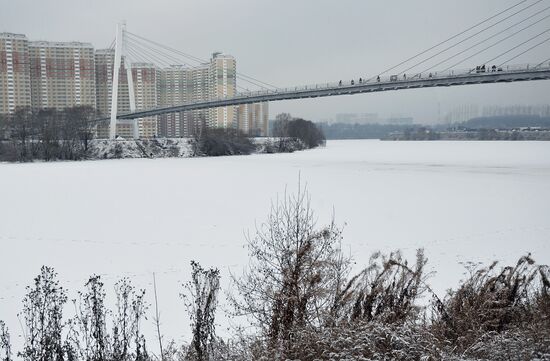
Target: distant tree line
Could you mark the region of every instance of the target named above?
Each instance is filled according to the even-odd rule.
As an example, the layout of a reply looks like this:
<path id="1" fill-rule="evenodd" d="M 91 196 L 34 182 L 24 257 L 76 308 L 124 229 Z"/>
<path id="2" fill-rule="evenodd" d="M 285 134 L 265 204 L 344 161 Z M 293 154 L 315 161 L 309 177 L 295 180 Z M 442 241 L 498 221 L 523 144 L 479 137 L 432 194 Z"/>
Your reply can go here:
<path id="1" fill-rule="evenodd" d="M 455 125 L 468 129 L 512 129 L 526 127 L 533 127 L 550 128 L 550 117 L 541 117 L 537 115 L 511 115 L 507 116 L 502 116 L 480 117 L 474 118 L 464 122 Z"/>
<path id="2" fill-rule="evenodd" d="M 399 132 L 403 133 L 406 131 L 413 131 L 417 128 L 409 125 L 398 125 L 376 124 L 359 124 L 337 123 L 332 124 L 326 123 L 320 123 L 319 126 L 328 139 L 389 139 L 393 133 Z"/>
<path id="3" fill-rule="evenodd" d="M 532 139 L 533 136 L 524 136 L 510 132 L 497 132 L 528 127 L 537 127 L 550 129 L 550 118 L 533 115 L 519 115 L 515 116 L 498 116 L 474 118 L 465 122 L 450 124 L 438 124 L 431 126 L 418 125 L 414 126 L 408 125 L 369 124 L 327 123 L 319 123 L 318 125 L 328 139 L 364 139 L 417 140 L 457 139 L 474 140 L 513 140 Z M 461 135 L 456 133 L 465 131 L 470 133 Z M 545 135 L 536 138 L 549 139 Z"/>
<path id="4" fill-rule="evenodd" d="M 221 339 L 215 332 L 215 318 L 219 295 L 220 275 L 216 268 L 206 269 L 192 261 L 191 280 L 182 286 L 182 296 L 191 321 L 192 337 L 189 343 L 180 345 L 162 338 L 158 310 L 154 319 L 158 332 L 158 352 L 154 352 L 142 333 L 142 324 L 148 314 L 149 306 L 145 299 L 145 290 L 137 290 L 127 278 L 115 284 L 116 307 L 110 309 L 105 303 L 106 291 L 100 276 L 91 276 L 73 303 L 72 318 L 65 318 L 67 291 L 59 282 L 53 268 L 43 267 L 24 297 L 21 318 L 25 346 L 16 354 L 25 361 L 70 361 L 74 360 L 111 361 L 304 360 L 450 360 L 469 359 L 520 360 L 545 359 L 550 353 L 550 267 L 536 264 L 531 255 L 522 256 L 515 264 L 500 268 L 496 262 L 486 267 L 469 264 L 464 280 L 442 298 L 432 291 L 426 266 L 428 261 L 422 250 L 418 250 L 415 258 L 411 263 L 398 252 L 373 254 L 365 268 L 355 271 L 353 259 L 342 247 L 342 230 L 333 222 L 318 227 L 307 190 L 299 187 L 298 194 L 281 196 L 274 204 L 265 222 L 247 239 L 250 262 L 241 275 L 232 275 L 233 285 L 228 294 L 231 316 L 245 318 L 251 327 L 237 328 L 229 339 Z M 0 358 L 4 361 L 12 361 L 14 353 L 8 327 L 0 320 Z"/>
<path id="5" fill-rule="evenodd" d="M 50 109 L 37 110 L 30 108 L 18 108 L 13 115 L 0 117 L 0 160 L 25 162 L 38 159 L 47 161 L 56 160 L 76 160 L 85 158 L 87 154 L 89 145 L 94 136 L 92 120 L 95 114 L 94 109 L 87 106 L 80 106 L 62 110 Z"/>

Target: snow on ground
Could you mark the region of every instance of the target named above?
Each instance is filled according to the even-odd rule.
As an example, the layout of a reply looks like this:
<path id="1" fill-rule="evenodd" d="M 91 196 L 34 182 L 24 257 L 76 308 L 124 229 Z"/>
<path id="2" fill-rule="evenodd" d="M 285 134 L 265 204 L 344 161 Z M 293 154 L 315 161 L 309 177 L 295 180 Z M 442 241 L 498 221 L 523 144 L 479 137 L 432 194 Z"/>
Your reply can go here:
<path id="1" fill-rule="evenodd" d="M 245 232 L 265 220 L 272 199 L 285 190 L 296 191 L 299 173 L 308 186 L 320 224 L 328 221 L 334 208 L 337 222 L 344 225 L 345 246 L 357 261 L 357 268 L 363 267 L 374 250 L 391 251 L 399 248 L 412 259 L 415 249 L 425 247 L 431 270 L 436 272 L 431 281 L 439 295 L 457 284 L 462 275 L 464 262 L 513 261 L 530 251 L 538 262 L 550 264 L 550 142 L 419 142 L 329 141 L 326 148 L 294 153 L 212 158 L 137 159 L 0 165 L 0 319 L 7 321 L 17 345 L 21 333 L 17 317 L 25 290 L 43 264 L 54 266 L 73 298 L 91 273 L 102 274 L 110 293 L 114 281 L 127 275 L 138 286 L 147 288 L 152 303 L 152 273 L 156 271 L 163 332 L 170 338 L 189 339 L 189 323 L 180 295 L 182 282 L 189 280 L 189 260 L 194 259 L 206 266 L 216 266 L 222 270 L 223 286 L 227 288 L 230 269 L 236 273 L 247 260 Z M 220 312 L 218 332 L 224 336 L 228 322 Z M 152 333 L 151 317 L 144 326 Z"/>

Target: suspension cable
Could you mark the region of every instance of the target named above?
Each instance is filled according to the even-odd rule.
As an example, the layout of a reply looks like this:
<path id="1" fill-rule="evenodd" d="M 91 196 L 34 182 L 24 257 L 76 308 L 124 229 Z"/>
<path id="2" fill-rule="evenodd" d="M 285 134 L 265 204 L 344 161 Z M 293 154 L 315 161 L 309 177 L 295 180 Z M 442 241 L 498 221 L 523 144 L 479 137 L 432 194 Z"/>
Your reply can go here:
<path id="1" fill-rule="evenodd" d="M 128 33 L 133 36 L 158 45 L 157 46 L 170 50 L 183 56 L 187 58 L 193 58 L 194 61 L 200 64 L 208 63 L 208 61 L 197 58 L 162 45 L 146 39 L 134 34 Z M 272 87 L 274 87 L 268 84 L 253 78 L 249 77 L 237 72 L 235 76 L 240 79 L 251 84 L 267 90 L 271 90 L 270 89 L 258 83 L 262 83 Z M 181 58 L 177 60 L 181 62 Z M 245 79 L 247 78 L 252 79 L 252 80 Z M 169 56 L 168 54 L 164 56 Z M 133 39 L 134 41 L 137 39 Z M 188 66 L 192 67 L 191 65 Z"/>
<path id="2" fill-rule="evenodd" d="M 157 63 L 164 67 L 170 66 L 170 63 L 158 56 L 158 55 L 136 43 L 132 43 L 128 42 L 127 45 L 128 43 L 129 48 L 133 49 L 136 53 L 140 53 L 148 59 L 148 63 L 149 62 L 154 64 Z"/>
<path id="3" fill-rule="evenodd" d="M 190 59 L 198 63 L 206 63 L 209 61 L 194 56 L 175 49 L 159 43 L 148 39 L 133 33 L 127 31 L 126 33 L 132 36 L 153 44 L 166 50 L 168 50 L 186 58 Z M 237 72 L 237 76 L 243 78 L 247 78 L 243 80 L 249 79 L 258 83 L 260 83 L 274 89 L 280 89 L 273 85 L 252 77 L 239 72 Z"/>
<path id="4" fill-rule="evenodd" d="M 182 63 L 192 68 L 193 66 L 189 64 L 182 61 L 181 59 L 165 53 L 148 45 L 133 38 L 127 37 L 127 40 L 131 43 L 142 48 L 148 49 L 150 55 L 152 51 L 160 56 L 163 56 L 179 63 Z M 267 90 L 271 90 L 264 86 L 253 81 L 242 78 L 238 76 L 237 77 L 246 82 L 251 83 L 251 84 Z M 242 90 L 248 90 L 238 85 L 236 86 Z"/>
<path id="5" fill-rule="evenodd" d="M 151 61 L 149 60 L 144 58 L 137 52 L 131 47 L 127 47 L 126 49 L 131 56 L 133 61 L 134 59 L 135 61 L 136 62 L 147 63 Z"/>
<path id="6" fill-rule="evenodd" d="M 524 31 L 549 18 L 550 18 L 550 15 L 548 15 L 535 22 L 521 29 L 490 45 L 468 57 L 463 59 L 456 63 L 446 68 L 443 72 L 447 71 L 480 54 L 507 40 Z M 422 72 L 425 72 L 430 70 L 453 58 L 454 58 L 471 49 L 472 47 L 462 52 L 459 53 L 454 56 L 449 58 L 444 61 L 439 63 Z M 475 45 L 478 46 L 481 42 Z M 506 29 L 507 30 L 510 28 Z M 487 40 L 490 38 L 486 39 Z"/>
<path id="7" fill-rule="evenodd" d="M 169 47 L 159 43 L 153 41 L 132 33 L 127 32 L 127 33 L 144 41 L 146 41 L 160 47 L 178 54 L 184 57 L 192 60 L 200 64 L 208 63 L 208 61 L 194 56 Z M 242 73 L 237 72 L 237 76 L 241 78 L 247 78 L 252 80 L 255 82 L 263 84 L 269 87 L 277 89 L 277 87 L 268 83 L 262 81 L 249 76 Z M 255 85 L 261 86 L 245 79 L 241 80 L 247 81 Z"/>
<path id="8" fill-rule="evenodd" d="M 537 47 L 549 41 L 550 41 L 550 37 L 540 42 L 529 48 L 517 55 L 500 64 L 499 67 L 500 67 L 509 62 L 532 50 Z M 550 29 L 548 29 L 547 32 L 550 31 Z"/>
<path id="9" fill-rule="evenodd" d="M 398 74 L 403 74 L 426 62 L 447 51 L 463 43 L 484 32 L 489 29 L 494 27 L 509 19 L 541 2 L 545 0 L 539 0 L 534 3 L 514 13 L 483 29 L 454 44 L 423 60 L 417 63 L 403 71 Z"/>
<path id="10" fill-rule="evenodd" d="M 547 62 L 549 62 L 550 64 L 550 58 L 547 59 L 543 61 L 537 65 L 536 65 L 535 69 L 536 68 L 540 67 Z"/>
<path id="11" fill-rule="evenodd" d="M 185 66 L 192 67 L 192 65 L 180 59 L 165 53 L 146 44 L 138 40 L 131 37 L 126 37 L 127 41 L 128 41 L 133 44 L 138 45 L 142 48 L 148 49 L 151 52 L 153 52 L 160 56 L 162 56 L 169 60 Z"/>
<path id="12" fill-rule="evenodd" d="M 478 23 L 459 33 L 454 35 L 447 39 L 419 53 L 405 60 L 400 63 L 389 68 L 378 74 L 378 76 L 382 75 L 403 65 L 414 59 L 415 59 L 446 43 L 459 37 L 485 23 L 515 8 L 528 1 L 529 0 L 522 0 L 514 5 Z M 373 76 L 369 81 L 375 78 Z"/>
<path id="13" fill-rule="evenodd" d="M 172 65 L 161 58 L 163 55 L 169 60 L 175 61 L 179 63 L 182 60 L 171 56 L 167 55 L 147 45 L 132 39 L 127 38 L 128 42 L 127 43 L 130 49 L 134 50 L 134 57 L 136 53 L 144 53 L 150 57 L 146 62 L 158 63 L 162 66 L 168 68 Z M 242 91 L 248 90 L 238 85 L 235 86 Z M 183 64 L 192 68 L 192 66 L 186 63 Z M 151 59 L 155 59 L 152 62 Z"/>
<path id="14" fill-rule="evenodd" d="M 550 28 L 524 41 L 518 45 L 508 50 L 489 60 L 483 63 L 486 64 L 490 63 L 499 58 L 519 48 L 525 44 L 537 38 L 546 33 L 550 32 Z"/>

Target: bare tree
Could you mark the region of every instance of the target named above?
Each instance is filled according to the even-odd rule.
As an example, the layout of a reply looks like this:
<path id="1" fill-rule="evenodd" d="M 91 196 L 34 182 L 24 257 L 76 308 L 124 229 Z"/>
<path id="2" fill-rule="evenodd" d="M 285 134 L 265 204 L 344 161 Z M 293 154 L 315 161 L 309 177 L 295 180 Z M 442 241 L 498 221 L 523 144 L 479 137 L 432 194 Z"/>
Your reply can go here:
<path id="1" fill-rule="evenodd" d="M 29 107 L 22 107 L 17 108 L 11 119 L 11 138 L 16 154 L 16 161 L 27 161 L 33 158 L 35 151 L 35 142 L 34 142 L 37 131 L 36 130 L 36 113 Z"/>
<path id="2" fill-rule="evenodd" d="M 334 302 L 334 295 L 340 287 L 341 280 L 349 269 L 350 259 L 342 256 L 341 247 L 341 231 L 333 222 L 324 227 L 317 227 L 307 191 L 299 186 L 298 194 L 294 195 L 287 195 L 273 204 L 267 222 L 257 229 L 254 237 L 248 237 L 248 244 L 251 260 L 248 268 L 240 278 L 232 277 L 239 295 L 230 295 L 230 301 L 235 308 L 237 315 L 247 315 L 252 317 L 252 323 L 259 328 L 269 338 L 271 347 L 288 347 L 296 331 L 305 327 L 320 327 Z"/>
<path id="3" fill-rule="evenodd" d="M 95 113 L 93 108 L 89 106 L 79 106 L 66 109 L 64 112 L 64 125 L 63 127 L 65 135 L 63 139 L 68 142 L 76 154 L 73 156 L 79 159 L 87 154 L 90 141 L 93 139 L 94 134 L 93 130 L 94 124 L 92 120 Z"/>
<path id="4" fill-rule="evenodd" d="M 192 280 L 184 285 L 186 292 L 181 294 L 184 300 L 191 319 L 191 325 L 193 332 L 193 339 L 189 356 L 198 361 L 205 361 L 212 360 L 213 347 L 215 340 L 215 314 L 218 301 L 219 284 L 220 278 L 219 270 L 213 268 L 206 270 L 201 267 L 197 262 L 192 261 Z"/>

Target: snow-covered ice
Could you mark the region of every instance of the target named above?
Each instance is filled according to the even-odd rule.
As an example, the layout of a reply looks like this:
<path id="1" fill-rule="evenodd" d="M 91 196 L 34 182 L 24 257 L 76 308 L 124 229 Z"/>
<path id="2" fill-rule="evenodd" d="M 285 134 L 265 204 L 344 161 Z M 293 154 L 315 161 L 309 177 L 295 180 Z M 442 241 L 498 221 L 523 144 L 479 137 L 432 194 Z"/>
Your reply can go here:
<path id="1" fill-rule="evenodd" d="M 163 332 L 170 338 L 189 339 L 189 322 L 179 295 L 182 283 L 189 279 L 189 261 L 194 258 L 206 266 L 216 266 L 222 270 L 223 286 L 227 287 L 230 269 L 236 272 L 247 262 L 245 232 L 264 220 L 269 210 L 270 202 L 288 186 L 289 191 L 296 191 L 299 173 L 311 193 L 313 206 L 321 224 L 329 220 L 334 208 L 337 223 L 344 224 L 344 242 L 360 267 L 366 263 L 372 251 L 401 249 L 411 258 L 416 248 L 425 247 L 431 270 L 436 272 L 430 282 L 441 296 L 447 288 L 455 286 L 463 274 L 463 262 L 513 261 L 529 251 L 539 263 L 550 263 L 550 142 L 419 142 L 329 141 L 326 148 L 294 153 L 212 158 L 137 159 L 98 161 L 20 164 L 0 164 L 0 319 L 6 320 L 16 340 L 21 333 L 17 317 L 25 290 L 44 263 L 55 267 L 64 286 L 70 289 L 73 298 L 91 273 L 102 274 L 110 293 L 113 282 L 124 276 L 130 277 L 136 285 L 147 288 L 152 302 L 152 272 L 156 272 Z M 220 314 L 219 333 L 223 334 L 227 322 Z M 151 317 L 145 326 L 152 331 Z"/>

